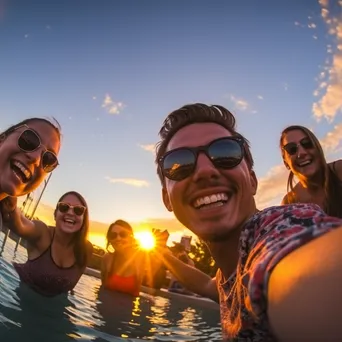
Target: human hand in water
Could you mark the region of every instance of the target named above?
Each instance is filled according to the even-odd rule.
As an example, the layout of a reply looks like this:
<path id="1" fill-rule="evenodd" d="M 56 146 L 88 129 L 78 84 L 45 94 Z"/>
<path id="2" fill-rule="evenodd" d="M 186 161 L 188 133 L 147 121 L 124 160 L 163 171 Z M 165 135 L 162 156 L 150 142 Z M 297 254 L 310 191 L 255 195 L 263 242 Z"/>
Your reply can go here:
<path id="1" fill-rule="evenodd" d="M 18 198 L 9 196 L 0 202 L 0 207 L 1 213 L 5 221 L 10 219 L 11 214 L 14 212 L 17 207 L 17 199 Z"/>

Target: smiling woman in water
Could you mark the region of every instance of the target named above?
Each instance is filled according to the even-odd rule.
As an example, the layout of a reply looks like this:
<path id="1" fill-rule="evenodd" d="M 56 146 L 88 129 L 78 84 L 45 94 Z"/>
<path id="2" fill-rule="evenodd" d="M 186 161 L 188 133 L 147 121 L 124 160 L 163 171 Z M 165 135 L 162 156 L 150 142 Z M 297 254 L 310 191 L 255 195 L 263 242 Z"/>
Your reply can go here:
<path id="1" fill-rule="evenodd" d="M 12 198 L 14 210 L 10 207 L 9 200 L 4 209 L 7 209 L 6 222 L 9 228 L 28 242 L 28 259 L 26 263 L 22 264 L 14 263 L 14 266 L 18 273 L 22 282 L 26 284 L 35 291 L 46 296 L 55 296 L 62 293 L 66 293 L 74 288 L 82 275 L 87 264 L 88 259 L 92 253 L 92 245 L 87 239 L 89 227 L 89 213 L 85 199 L 78 193 L 73 190 L 64 194 L 59 200 L 54 211 L 55 227 L 47 226 L 44 222 L 37 220 L 32 221 L 26 218 L 15 204 L 16 199 Z"/>
<path id="2" fill-rule="evenodd" d="M 2 206 L 5 199 L 9 196 L 18 197 L 29 193 L 33 191 L 43 182 L 44 178 L 58 166 L 58 161 L 57 156 L 60 150 L 61 138 L 60 127 L 58 123 L 55 124 L 46 119 L 40 118 L 30 118 L 13 125 L 0 134 L 0 206 Z M 0 214 L 0 230 L 2 225 L 2 218 Z"/>
<path id="3" fill-rule="evenodd" d="M 129 223 L 123 220 L 117 220 L 109 226 L 106 236 L 107 242 L 107 252 L 102 260 L 101 275 L 102 284 L 106 289 L 127 294 L 134 296 L 139 296 L 140 288 L 144 275 L 145 255 L 143 251 L 139 249 L 137 242 L 134 237 L 133 229 Z M 111 247 L 113 251 L 109 251 Z"/>
<path id="4" fill-rule="evenodd" d="M 342 160 L 338 160 L 331 163 L 327 163 L 320 143 L 315 135 L 306 127 L 294 125 L 290 126 L 283 130 L 280 140 L 280 145 L 283 161 L 289 172 L 287 193 L 283 199 L 282 204 L 287 204 L 300 202 L 317 204 L 329 215 L 342 218 L 342 209 L 341 205 L 342 195 Z M 292 184 L 295 176 L 299 181 L 296 185 Z"/>

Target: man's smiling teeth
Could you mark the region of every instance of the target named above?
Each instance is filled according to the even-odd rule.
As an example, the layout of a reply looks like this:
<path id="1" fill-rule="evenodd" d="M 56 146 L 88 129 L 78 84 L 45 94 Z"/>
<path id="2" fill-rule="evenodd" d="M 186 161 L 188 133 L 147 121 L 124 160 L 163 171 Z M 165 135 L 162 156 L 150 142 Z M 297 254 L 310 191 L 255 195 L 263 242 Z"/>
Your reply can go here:
<path id="1" fill-rule="evenodd" d="M 28 181 L 31 177 L 31 173 L 29 169 L 25 167 L 22 163 L 18 161 L 14 161 L 13 164 L 22 174 L 23 177 L 24 175 L 24 181 Z M 13 171 L 17 174 L 17 173 L 14 169 Z"/>
<path id="2" fill-rule="evenodd" d="M 209 196 L 207 196 L 201 197 L 195 200 L 193 205 L 194 205 L 195 208 L 201 208 L 201 207 L 213 204 L 222 204 L 228 201 L 228 197 L 226 193 L 216 193 L 218 194 L 213 194 Z"/>

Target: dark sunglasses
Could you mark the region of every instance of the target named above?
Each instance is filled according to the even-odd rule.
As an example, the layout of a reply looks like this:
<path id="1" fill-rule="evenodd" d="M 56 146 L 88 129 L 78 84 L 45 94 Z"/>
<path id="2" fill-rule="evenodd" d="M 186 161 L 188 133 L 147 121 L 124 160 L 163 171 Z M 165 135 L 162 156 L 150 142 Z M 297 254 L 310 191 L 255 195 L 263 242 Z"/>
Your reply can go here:
<path id="1" fill-rule="evenodd" d="M 291 142 L 283 146 L 283 149 L 291 156 L 295 155 L 299 152 L 298 151 L 299 146 L 301 146 L 306 150 L 314 148 L 314 146 L 312 142 L 309 138 L 303 138 L 298 144 L 294 142 Z"/>
<path id="2" fill-rule="evenodd" d="M 159 166 L 164 176 L 171 180 L 178 181 L 184 180 L 194 172 L 196 165 L 199 153 L 202 152 L 208 157 L 216 168 L 223 169 L 231 169 L 240 164 L 244 156 L 244 140 L 240 137 L 226 137 L 217 139 L 206 145 L 192 148 L 188 147 L 183 147 L 172 150 L 168 152 L 159 159 Z"/>
<path id="3" fill-rule="evenodd" d="M 62 202 L 59 202 L 57 205 L 58 210 L 62 213 L 65 213 L 69 211 L 69 209 L 72 209 L 75 215 L 80 216 L 82 216 L 86 210 L 86 207 L 85 207 L 81 205 L 71 206 L 70 204 Z"/>
<path id="4" fill-rule="evenodd" d="M 38 134 L 34 130 L 27 128 L 19 135 L 17 143 L 19 148 L 24 152 L 32 152 L 38 149 L 41 145 L 41 140 Z M 56 154 L 50 151 L 46 150 L 42 154 L 42 166 L 45 172 L 49 173 L 53 171 L 58 165 L 58 160 Z"/>
<path id="5" fill-rule="evenodd" d="M 120 231 L 119 233 L 115 232 L 110 232 L 108 235 L 108 240 L 114 240 L 118 238 L 118 236 L 121 236 L 119 237 L 124 239 L 126 238 L 130 235 L 129 233 L 124 231 Z"/>

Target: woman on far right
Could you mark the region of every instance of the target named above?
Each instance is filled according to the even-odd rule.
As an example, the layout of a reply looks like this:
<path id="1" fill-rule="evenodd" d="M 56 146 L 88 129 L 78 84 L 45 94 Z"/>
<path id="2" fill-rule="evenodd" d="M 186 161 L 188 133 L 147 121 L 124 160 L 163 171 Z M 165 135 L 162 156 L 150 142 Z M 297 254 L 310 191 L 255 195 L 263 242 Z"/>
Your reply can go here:
<path id="1" fill-rule="evenodd" d="M 287 184 L 287 193 L 282 200 L 282 204 L 288 204 L 297 202 L 318 204 L 328 215 L 342 218 L 342 160 L 338 160 L 330 163 L 327 163 L 320 143 L 315 135 L 306 127 L 297 125 L 293 125 L 284 129 L 281 134 L 280 145 L 283 161 L 288 170 L 290 171 Z M 294 176 L 299 180 L 296 184 L 294 181 Z"/>

